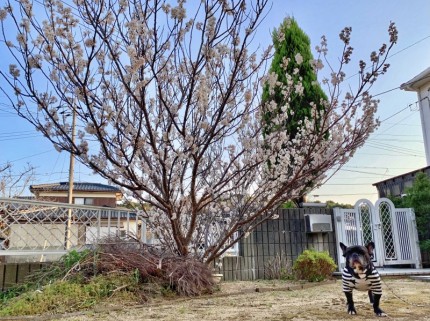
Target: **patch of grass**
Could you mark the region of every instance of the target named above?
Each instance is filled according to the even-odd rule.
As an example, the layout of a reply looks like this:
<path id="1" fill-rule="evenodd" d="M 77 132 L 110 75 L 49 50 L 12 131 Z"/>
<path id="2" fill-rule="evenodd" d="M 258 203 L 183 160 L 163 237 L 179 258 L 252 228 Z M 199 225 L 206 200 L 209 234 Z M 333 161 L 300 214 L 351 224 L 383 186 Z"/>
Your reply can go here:
<path id="1" fill-rule="evenodd" d="M 11 288 L 5 291 L 1 292 L 0 293 L 0 305 L 3 304 L 4 304 L 13 298 L 14 298 L 25 292 L 29 291 L 31 288 L 29 285 L 25 284 L 23 285 L 18 285 Z"/>
<path id="2" fill-rule="evenodd" d="M 178 312 L 181 314 L 185 314 L 187 311 L 186 307 L 182 306 L 178 309 Z"/>
<path id="3" fill-rule="evenodd" d="M 17 296 L 4 301 L 0 308 L 0 316 L 23 315 L 36 315 L 46 313 L 62 313 L 90 308 L 101 302 L 107 298 L 119 294 L 116 292 L 125 292 L 125 294 L 135 294 L 139 287 L 133 275 L 111 276 L 100 276 L 94 277 L 88 284 L 83 284 L 72 281 L 56 281 L 51 284 L 45 286 L 40 290 L 33 290 L 25 292 Z M 127 300 L 133 297 L 126 295 Z M 120 297 L 125 297 L 121 294 Z"/>

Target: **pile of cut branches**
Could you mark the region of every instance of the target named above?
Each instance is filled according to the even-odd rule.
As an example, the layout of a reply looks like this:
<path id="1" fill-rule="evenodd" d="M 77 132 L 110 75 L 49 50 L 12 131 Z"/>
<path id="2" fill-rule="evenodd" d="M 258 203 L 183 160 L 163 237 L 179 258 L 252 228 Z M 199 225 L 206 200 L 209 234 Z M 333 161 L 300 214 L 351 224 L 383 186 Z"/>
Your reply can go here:
<path id="1" fill-rule="evenodd" d="M 183 257 L 170 253 L 163 252 L 156 248 L 137 242 L 123 243 L 125 242 L 113 238 L 104 240 L 99 245 L 81 260 L 79 261 L 66 272 L 64 278 L 72 278 L 78 275 L 83 276 L 87 279 L 100 274 L 110 275 L 114 273 L 125 274 L 135 273 L 139 278 L 139 283 L 155 283 L 165 288 L 169 288 L 180 295 L 189 296 L 195 296 L 212 292 L 214 287 L 214 282 L 212 276 L 211 268 L 207 265 L 193 258 L 187 257 Z"/>

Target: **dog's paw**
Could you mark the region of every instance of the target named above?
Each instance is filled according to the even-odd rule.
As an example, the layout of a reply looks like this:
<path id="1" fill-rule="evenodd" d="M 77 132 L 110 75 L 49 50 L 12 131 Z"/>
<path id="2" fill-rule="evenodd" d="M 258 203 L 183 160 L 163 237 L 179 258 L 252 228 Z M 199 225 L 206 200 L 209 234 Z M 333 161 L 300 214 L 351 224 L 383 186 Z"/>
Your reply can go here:
<path id="1" fill-rule="evenodd" d="M 375 311 L 375 315 L 378 317 L 386 317 L 388 316 L 385 312 L 380 309 L 376 309 Z"/>
<path id="2" fill-rule="evenodd" d="M 357 313 L 354 306 L 348 306 L 348 314 L 352 315 L 356 315 Z"/>

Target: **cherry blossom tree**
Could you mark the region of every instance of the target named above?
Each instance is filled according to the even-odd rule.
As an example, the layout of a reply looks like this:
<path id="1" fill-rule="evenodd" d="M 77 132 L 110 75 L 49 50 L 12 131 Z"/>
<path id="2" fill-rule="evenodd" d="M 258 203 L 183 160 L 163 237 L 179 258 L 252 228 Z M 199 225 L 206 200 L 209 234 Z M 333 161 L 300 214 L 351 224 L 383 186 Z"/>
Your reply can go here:
<path id="1" fill-rule="evenodd" d="M 351 60 L 350 29 L 342 30 L 341 39 L 345 45 L 338 69 L 332 69 L 330 79 L 322 82 L 327 85 L 328 101 L 310 103 L 312 117 L 302 119 L 293 140 L 284 126 L 263 136 L 263 114 L 278 108 L 276 102 L 261 104 L 262 89 L 266 84 L 271 92 L 280 87 L 285 96 L 301 93 L 303 87 L 299 79 L 282 84 L 275 73 L 264 74 L 272 49 L 259 48 L 253 41 L 268 7 L 268 0 L 205 0 L 186 4 L 184 0 L 173 1 L 149 0 L 101 0 L 95 1 L 75 0 L 69 5 L 65 1 L 43 0 L 44 18 L 30 0 L 8 1 L 0 11 L 3 39 L 14 60 L 7 70 L 1 70 L 0 74 L 11 90 L 2 89 L 19 115 L 29 121 L 60 150 L 71 152 L 80 161 L 108 180 L 122 187 L 131 196 L 141 202 L 149 224 L 165 249 L 182 256 L 191 255 L 209 263 L 221 256 L 227 248 L 249 233 L 254 227 L 273 216 L 278 206 L 285 201 L 297 197 L 310 182 L 317 186 L 324 182 L 327 170 L 337 170 L 348 161 L 378 125 L 375 115 L 377 104 L 368 91 L 375 80 L 387 70 L 386 57 L 398 36 L 393 23 L 389 28 L 389 42 L 371 55 L 369 68 L 362 60 L 359 65 L 359 85 L 354 89 L 341 90 L 345 75 L 341 68 Z M 318 50 L 320 57 L 312 61 L 316 73 L 321 68 L 327 53 L 326 42 L 325 38 Z M 278 113 L 273 123 L 284 123 L 289 113 Z M 76 117 L 76 140 L 72 139 L 72 119 Z M 275 168 L 267 165 L 276 161 Z M 281 109 L 290 109 L 287 103 Z"/>

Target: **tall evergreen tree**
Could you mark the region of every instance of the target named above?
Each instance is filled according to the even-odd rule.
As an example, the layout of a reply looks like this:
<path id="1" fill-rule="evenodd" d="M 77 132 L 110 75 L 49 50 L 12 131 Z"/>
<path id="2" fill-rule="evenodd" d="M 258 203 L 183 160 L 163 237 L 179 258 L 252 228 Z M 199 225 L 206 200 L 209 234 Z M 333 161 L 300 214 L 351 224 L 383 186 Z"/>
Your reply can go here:
<path id="1" fill-rule="evenodd" d="M 265 135 L 277 129 L 277 125 L 287 129 L 290 134 L 290 140 L 295 137 L 300 126 L 305 117 L 312 118 L 312 110 L 311 103 L 315 103 L 318 110 L 324 107 L 320 99 L 327 100 L 327 97 L 317 81 L 317 76 L 312 63 L 314 60 L 311 50 L 309 37 L 306 34 L 299 26 L 297 22 L 294 18 L 286 18 L 278 29 L 275 29 L 272 36 L 273 40 L 273 45 L 275 50 L 269 73 L 275 73 L 280 84 L 271 93 L 266 85 L 264 89 L 262 98 L 264 103 L 275 101 L 278 107 L 274 110 L 267 110 L 265 114 L 266 126 Z M 278 113 L 283 113 L 283 109 L 288 110 L 289 116 L 286 124 L 274 124 L 272 121 Z M 282 86 L 291 82 L 296 83 L 300 81 L 302 86 L 295 87 L 296 91 L 291 93 L 285 93 Z M 290 105 L 288 109 L 283 106 Z"/>
<path id="2" fill-rule="evenodd" d="M 304 125 L 304 120 L 308 119 L 312 120 L 316 130 L 320 131 L 322 127 L 318 115 L 314 113 L 315 109 L 318 111 L 324 108 L 327 97 L 317 81 L 317 75 L 315 69 L 315 61 L 311 51 L 310 40 L 306 34 L 299 26 L 295 19 L 288 17 L 283 22 L 272 34 L 273 44 L 275 50 L 269 73 L 271 76 L 276 75 L 276 79 L 278 83 L 271 91 L 267 85 L 264 89 L 262 97 L 263 104 L 271 104 L 265 107 L 264 123 L 264 129 L 263 134 L 266 135 L 278 130 L 287 130 L 288 135 L 287 139 L 291 140 L 295 139 L 300 127 Z M 313 182 L 309 182 L 302 187 L 301 192 L 292 199 L 297 205 L 305 201 L 304 196 L 314 186 Z M 289 113 L 283 124 L 277 123 L 273 121 L 279 114 L 285 112 Z M 286 92 L 284 88 L 291 88 L 295 91 Z M 285 143 L 283 148 L 288 149 Z M 297 84 L 292 87 L 291 84 Z M 272 105 L 276 102 L 276 106 Z M 313 108 L 311 104 L 315 104 Z M 328 134 L 325 134 L 326 139 Z"/>

